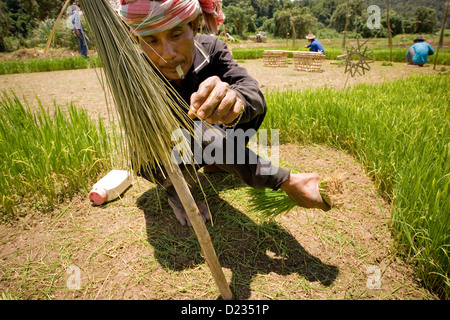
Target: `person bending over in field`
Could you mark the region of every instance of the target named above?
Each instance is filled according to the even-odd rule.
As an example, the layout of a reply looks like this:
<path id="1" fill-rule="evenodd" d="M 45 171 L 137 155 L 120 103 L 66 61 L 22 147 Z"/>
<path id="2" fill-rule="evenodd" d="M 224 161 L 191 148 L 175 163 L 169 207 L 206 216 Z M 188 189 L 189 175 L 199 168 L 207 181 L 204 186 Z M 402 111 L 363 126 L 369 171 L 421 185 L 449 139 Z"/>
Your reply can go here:
<path id="1" fill-rule="evenodd" d="M 236 159 L 239 152 L 235 153 L 233 159 L 225 159 L 230 150 L 226 150 L 226 131 L 242 129 L 242 132 L 257 132 L 266 114 L 266 103 L 257 81 L 250 76 L 245 69 L 237 65 L 225 43 L 214 36 L 196 34 L 202 14 L 207 28 L 216 34 L 218 27 L 224 18 L 220 2 L 208 0 L 170 0 L 160 1 L 138 0 L 121 0 L 121 4 L 119 14 L 139 43 L 141 47 L 153 64 L 167 79 L 190 107 L 186 112 L 193 120 L 197 117 L 203 120 L 221 133 L 221 139 L 201 141 L 201 145 L 203 149 L 213 143 L 216 154 L 221 150 L 222 159 L 212 162 L 205 158 L 191 166 L 197 170 L 203 167 L 205 172 L 223 171 L 236 175 L 245 183 L 254 188 L 264 188 L 281 189 L 301 207 L 310 208 L 318 208 L 326 211 L 331 209 L 323 200 L 318 187 L 320 176 L 315 173 L 292 174 L 290 170 L 278 167 L 253 153 L 246 145 L 249 137 L 245 138 L 243 149 L 246 161 L 242 163 Z M 165 174 L 157 170 L 151 173 L 142 168 L 137 174 L 153 182 L 152 176 L 164 188 L 168 197 L 168 201 L 181 225 L 191 224 L 172 184 Z M 198 202 L 195 184 L 191 184 L 191 191 L 204 220 L 209 220 L 209 213 L 205 204 Z M 203 133 L 206 125 L 202 124 Z"/>
<path id="2" fill-rule="evenodd" d="M 311 33 L 309 33 L 306 37 L 306 39 L 308 39 L 309 44 L 304 46 L 306 47 L 304 48 L 310 48 L 310 51 L 313 52 L 320 52 L 325 55 L 325 51 L 322 44 L 321 44 L 319 40 L 317 40 L 315 35 Z"/>
<path id="3" fill-rule="evenodd" d="M 417 65 L 422 67 L 424 64 L 428 62 L 428 56 L 434 54 L 434 51 L 430 44 L 426 43 L 423 35 L 419 35 L 414 41 L 414 45 L 409 48 L 406 54 L 407 65 Z"/>

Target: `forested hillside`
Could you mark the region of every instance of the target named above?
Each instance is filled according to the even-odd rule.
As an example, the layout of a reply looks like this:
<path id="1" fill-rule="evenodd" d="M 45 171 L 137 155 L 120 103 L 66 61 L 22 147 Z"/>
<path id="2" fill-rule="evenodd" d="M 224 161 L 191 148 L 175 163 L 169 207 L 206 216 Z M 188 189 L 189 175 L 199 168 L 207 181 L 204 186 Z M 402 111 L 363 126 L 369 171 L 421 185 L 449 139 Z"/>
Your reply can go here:
<path id="1" fill-rule="evenodd" d="M 310 32 L 321 32 L 329 37 L 341 33 L 345 29 L 347 12 L 350 16 L 347 26 L 347 31 L 363 37 L 383 37 L 387 36 L 386 21 L 386 0 L 234 0 L 223 0 L 223 6 L 226 17 L 225 24 L 228 31 L 233 34 L 244 37 L 255 32 L 262 31 L 275 37 L 303 37 Z M 65 0 L 0 0 L 0 51 L 10 51 L 23 46 L 34 46 L 37 35 L 45 35 L 52 26 Z M 390 13 L 391 27 L 394 35 L 401 33 L 435 33 L 441 25 L 446 0 L 390 0 L 391 14 Z M 368 5 L 378 5 L 381 13 L 381 29 L 368 28 L 367 21 L 370 15 L 367 11 Z M 114 3 L 119 0 L 109 0 Z"/>
<path id="2" fill-rule="evenodd" d="M 356 33 L 363 37 L 387 37 L 386 12 L 386 0 L 299 0 L 295 1 L 281 0 L 222 0 L 227 18 L 225 22 L 228 30 L 235 34 L 242 35 L 246 32 L 264 31 L 277 37 L 282 37 L 292 36 L 294 29 L 296 37 L 302 37 L 309 32 L 319 32 L 323 27 L 339 33 L 343 32 L 347 23 L 347 31 Z M 393 34 L 406 33 L 433 33 L 440 27 L 446 0 L 428 1 L 423 0 L 411 1 L 390 0 L 391 4 L 390 18 Z M 370 5 L 379 5 L 381 17 L 381 29 L 373 30 L 367 26 L 367 21 L 371 13 L 366 11 Z M 350 20 L 346 21 L 347 12 Z M 328 30 L 327 36 L 331 34 Z"/>
<path id="3" fill-rule="evenodd" d="M 400 14 L 408 15 L 409 14 L 414 14 L 415 10 L 419 7 L 424 6 L 436 10 L 436 16 L 440 25 L 442 22 L 446 0 L 390 0 L 390 5 L 391 9 Z M 362 0 L 367 5 L 378 5 L 382 10 L 386 10 L 386 0 Z M 447 28 L 450 28 L 450 19 L 447 19 Z"/>

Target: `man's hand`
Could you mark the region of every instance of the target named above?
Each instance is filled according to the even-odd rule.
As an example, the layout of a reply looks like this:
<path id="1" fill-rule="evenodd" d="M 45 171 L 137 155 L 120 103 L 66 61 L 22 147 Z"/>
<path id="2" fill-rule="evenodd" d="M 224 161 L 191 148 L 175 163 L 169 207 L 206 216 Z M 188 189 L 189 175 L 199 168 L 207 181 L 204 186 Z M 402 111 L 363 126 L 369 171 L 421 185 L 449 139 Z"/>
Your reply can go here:
<path id="1" fill-rule="evenodd" d="M 226 125 L 231 123 L 243 112 L 244 106 L 244 101 L 238 97 L 237 92 L 231 89 L 229 84 L 221 81 L 219 77 L 214 76 L 208 78 L 200 84 L 198 91 L 191 95 L 191 109 L 187 115 L 192 119 L 197 118 L 204 119 L 207 123 L 211 124 L 218 122 Z"/>

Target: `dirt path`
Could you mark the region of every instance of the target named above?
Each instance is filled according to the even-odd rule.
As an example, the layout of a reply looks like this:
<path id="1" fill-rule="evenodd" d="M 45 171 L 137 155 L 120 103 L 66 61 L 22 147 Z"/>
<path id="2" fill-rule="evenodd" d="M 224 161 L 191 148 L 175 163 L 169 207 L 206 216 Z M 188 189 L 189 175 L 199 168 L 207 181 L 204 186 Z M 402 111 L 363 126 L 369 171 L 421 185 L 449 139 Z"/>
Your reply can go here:
<path id="1" fill-rule="evenodd" d="M 314 171 L 324 176 L 334 173 L 345 175 L 345 188 L 342 196 L 343 204 L 327 213 L 316 210 L 296 210 L 274 221 L 264 221 L 248 207 L 249 189 L 230 175 L 208 175 L 218 193 L 208 197 L 215 225 L 208 224 L 213 243 L 234 293 L 242 299 L 436 299 L 433 295 L 422 289 L 413 276 L 413 269 L 396 256 L 389 228 L 390 206 L 378 196 L 372 182 L 353 158 L 340 151 L 322 146 L 282 145 L 280 152 L 281 165 L 300 171 Z M 159 204 L 157 194 L 163 194 L 143 179 L 137 179 L 122 199 L 100 207 L 92 207 L 86 195 L 80 195 L 56 209 L 53 215 L 29 214 L 10 225 L 0 225 L 0 292 L 5 298 L 24 299 L 217 299 L 218 292 L 202 257 L 192 229 L 180 226 L 164 201 Z M 58 103 L 69 101 L 87 109 L 92 116 L 107 115 L 103 93 L 94 70 L 77 70 L 46 73 L 0 76 L 0 89 L 13 89 L 19 97 L 23 96 L 34 106 L 36 94 L 47 107 L 54 100 Z M 278 69 L 263 68 L 262 59 L 242 63 L 259 82 L 263 90 L 312 88 L 324 85 L 341 88 L 345 82 L 342 68 L 326 62 L 322 74 L 297 73 L 288 68 Z M 412 73 L 432 73 L 432 67 L 412 68 L 396 63 L 394 67 L 381 67 L 376 63 L 368 76 L 349 79 L 349 85 L 363 81 L 380 82 L 402 78 Z"/>
<path id="2" fill-rule="evenodd" d="M 0 91 L 12 89 L 20 99 L 24 98 L 32 105 L 37 106 L 36 96 L 40 99 L 44 106 L 51 106 L 55 100 L 58 104 L 66 105 L 68 101 L 73 103 L 77 106 L 87 109 L 92 116 L 96 117 L 100 114 L 107 119 L 107 109 L 102 87 L 99 80 L 102 75 L 101 70 L 87 69 L 83 70 L 77 70 L 22 74 L 0 75 Z M 264 67 L 262 59 L 248 60 L 240 64 L 254 77 L 258 80 L 262 91 L 273 90 L 299 90 L 307 88 L 316 88 L 324 86 L 340 89 L 345 86 L 348 74 L 344 74 L 344 66 L 334 65 L 335 61 L 326 60 L 322 67 L 323 72 L 313 73 L 294 71 L 291 65 L 284 68 L 274 68 Z M 402 63 L 394 63 L 394 66 L 381 66 L 381 62 L 374 62 L 371 66 L 371 70 L 364 76 L 349 77 L 347 87 L 360 83 L 380 83 L 386 81 L 392 81 L 404 78 L 412 74 L 426 73 L 431 74 L 436 73 L 431 65 L 422 68 L 406 66 Z"/>

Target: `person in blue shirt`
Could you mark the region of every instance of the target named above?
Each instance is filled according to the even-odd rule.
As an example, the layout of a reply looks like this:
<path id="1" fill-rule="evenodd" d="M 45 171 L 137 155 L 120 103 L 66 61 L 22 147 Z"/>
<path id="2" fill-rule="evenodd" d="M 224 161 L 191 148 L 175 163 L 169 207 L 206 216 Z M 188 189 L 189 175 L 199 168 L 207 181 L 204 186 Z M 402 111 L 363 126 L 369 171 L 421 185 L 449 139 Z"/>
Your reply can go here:
<path id="1" fill-rule="evenodd" d="M 311 33 L 309 33 L 306 37 L 310 43 L 309 45 L 305 45 L 306 48 L 310 48 L 310 51 L 313 52 L 322 52 L 325 56 L 325 51 L 322 44 L 318 41 L 320 40 L 315 39 L 315 35 Z"/>
<path id="2" fill-rule="evenodd" d="M 426 43 L 423 35 L 419 35 L 414 41 L 414 45 L 411 46 L 406 54 L 407 65 L 414 65 L 423 66 L 428 60 L 428 56 L 434 54 L 434 51 L 430 44 Z"/>
<path id="3" fill-rule="evenodd" d="M 82 56 L 86 58 L 88 55 L 88 47 L 90 43 L 89 39 L 86 34 L 83 26 L 79 12 L 80 10 L 79 4 L 77 2 L 73 2 L 73 4 L 70 9 L 72 13 L 72 21 L 74 33 L 77 38 L 79 47 L 79 51 Z"/>

